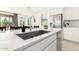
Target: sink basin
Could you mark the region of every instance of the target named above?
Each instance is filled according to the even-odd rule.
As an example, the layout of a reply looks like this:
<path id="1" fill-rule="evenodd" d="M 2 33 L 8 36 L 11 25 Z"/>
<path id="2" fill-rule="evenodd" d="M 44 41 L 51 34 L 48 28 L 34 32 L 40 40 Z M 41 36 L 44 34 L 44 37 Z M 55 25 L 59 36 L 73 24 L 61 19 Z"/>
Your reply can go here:
<path id="1" fill-rule="evenodd" d="M 28 33 L 16 34 L 18 36 L 24 40 L 26 40 L 40 35 L 50 32 L 50 31 L 38 30 L 39 31 L 28 32 Z"/>

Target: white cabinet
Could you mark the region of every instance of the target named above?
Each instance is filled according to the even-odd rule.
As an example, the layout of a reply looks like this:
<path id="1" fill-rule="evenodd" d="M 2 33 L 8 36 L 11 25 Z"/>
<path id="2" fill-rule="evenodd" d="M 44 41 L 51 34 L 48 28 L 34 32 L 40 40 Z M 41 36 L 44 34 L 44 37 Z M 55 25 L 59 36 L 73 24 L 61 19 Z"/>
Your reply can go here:
<path id="1" fill-rule="evenodd" d="M 71 19 L 74 20 L 79 19 L 79 7 L 75 7 L 71 8 Z"/>
<path id="2" fill-rule="evenodd" d="M 63 19 L 66 20 L 71 20 L 71 9 L 69 8 L 64 8 L 63 11 Z"/>
<path id="3" fill-rule="evenodd" d="M 78 42 L 79 42 L 79 28 L 73 28 L 72 31 L 73 29 L 72 34 L 72 40 Z"/>
<path id="4" fill-rule="evenodd" d="M 70 28 L 64 28 L 63 31 L 63 37 L 64 39 L 71 40 L 72 36 L 72 29 Z"/>
<path id="5" fill-rule="evenodd" d="M 78 42 L 79 42 L 79 28 L 64 28 L 63 31 L 63 35 L 64 39 L 73 41 Z"/>
<path id="6" fill-rule="evenodd" d="M 50 36 L 47 38 L 31 46 L 23 49 L 25 50 L 23 51 L 41 51 L 46 47 L 53 41 L 56 40 L 56 34 L 55 34 L 51 36 Z"/>
<path id="7" fill-rule="evenodd" d="M 56 51 L 57 49 L 57 40 L 56 40 L 50 44 L 44 51 Z"/>
<path id="8" fill-rule="evenodd" d="M 63 19 L 66 20 L 74 20 L 79 19 L 79 8 L 77 7 L 67 7 L 63 9 Z"/>

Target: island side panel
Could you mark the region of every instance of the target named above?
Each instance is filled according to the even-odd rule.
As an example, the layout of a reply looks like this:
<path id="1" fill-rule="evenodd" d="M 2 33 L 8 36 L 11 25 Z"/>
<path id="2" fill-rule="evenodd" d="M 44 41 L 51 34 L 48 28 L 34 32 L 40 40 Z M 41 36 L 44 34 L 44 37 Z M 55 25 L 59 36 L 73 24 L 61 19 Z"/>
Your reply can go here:
<path id="1" fill-rule="evenodd" d="M 57 51 L 62 51 L 62 41 L 63 37 L 62 34 L 62 30 L 58 32 L 57 33 Z"/>

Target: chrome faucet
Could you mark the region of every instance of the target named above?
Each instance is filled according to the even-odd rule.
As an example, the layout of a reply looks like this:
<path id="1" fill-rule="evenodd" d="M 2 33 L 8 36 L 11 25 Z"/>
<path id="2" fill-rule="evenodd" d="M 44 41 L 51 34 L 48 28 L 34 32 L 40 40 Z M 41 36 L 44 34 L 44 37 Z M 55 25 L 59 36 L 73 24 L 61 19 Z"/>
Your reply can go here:
<path id="1" fill-rule="evenodd" d="M 30 26 L 30 31 L 32 31 L 32 26 Z"/>

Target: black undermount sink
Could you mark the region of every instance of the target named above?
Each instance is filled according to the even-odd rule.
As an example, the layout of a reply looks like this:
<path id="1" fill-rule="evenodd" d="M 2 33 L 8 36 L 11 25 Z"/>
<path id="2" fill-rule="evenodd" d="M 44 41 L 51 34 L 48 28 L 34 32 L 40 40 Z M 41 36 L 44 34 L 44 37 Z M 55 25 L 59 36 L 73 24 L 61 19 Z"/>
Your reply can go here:
<path id="1" fill-rule="evenodd" d="M 39 31 L 28 32 L 28 33 L 16 34 L 18 36 L 24 40 L 26 40 L 30 38 L 32 38 L 36 36 L 37 36 L 50 32 L 50 31 L 38 30 Z"/>

